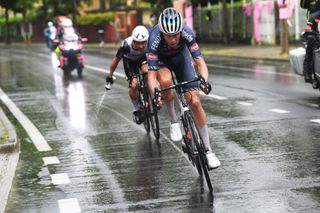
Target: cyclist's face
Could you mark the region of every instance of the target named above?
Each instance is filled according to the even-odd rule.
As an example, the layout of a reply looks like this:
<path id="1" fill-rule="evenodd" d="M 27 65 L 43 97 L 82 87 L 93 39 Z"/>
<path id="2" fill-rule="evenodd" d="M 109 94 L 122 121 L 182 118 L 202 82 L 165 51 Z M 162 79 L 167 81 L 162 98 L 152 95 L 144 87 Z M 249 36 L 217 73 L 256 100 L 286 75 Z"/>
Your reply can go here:
<path id="1" fill-rule="evenodd" d="M 169 35 L 163 34 L 163 36 L 165 41 L 170 47 L 174 49 L 177 48 L 177 45 L 179 42 L 181 35 L 182 34 L 178 33 L 173 35 Z"/>
<path id="2" fill-rule="evenodd" d="M 147 45 L 147 41 L 141 42 L 133 41 L 132 45 L 133 43 L 133 49 L 140 51 L 141 51 L 145 50 Z"/>

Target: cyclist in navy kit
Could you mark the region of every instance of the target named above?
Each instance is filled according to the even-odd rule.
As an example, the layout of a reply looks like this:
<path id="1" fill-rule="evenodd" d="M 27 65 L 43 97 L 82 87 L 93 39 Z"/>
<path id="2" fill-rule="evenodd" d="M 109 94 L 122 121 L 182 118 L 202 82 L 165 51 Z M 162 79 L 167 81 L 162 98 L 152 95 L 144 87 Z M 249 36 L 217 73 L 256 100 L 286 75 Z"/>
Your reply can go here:
<path id="1" fill-rule="evenodd" d="M 138 124 L 140 124 L 144 121 L 139 112 L 138 86 L 138 82 L 137 78 L 134 74 L 139 74 L 140 70 L 143 72 L 147 72 L 147 57 L 146 59 L 147 42 L 149 35 L 148 29 L 143 26 L 137 26 L 132 30 L 132 35 L 125 39 L 118 50 L 116 55 L 113 59 L 110 66 L 110 70 L 106 78 L 107 83 L 105 86 L 106 89 L 110 89 L 109 85 L 113 83 L 113 74 L 119 63 L 122 58 L 123 62 L 124 69 L 127 79 L 129 83 L 129 95 L 131 99 L 133 105 L 133 109 L 134 121 Z"/>
<path id="2" fill-rule="evenodd" d="M 184 88 L 186 97 L 194 116 L 196 125 L 200 135 L 206 147 L 207 151 L 206 155 L 208 162 L 209 168 L 217 168 L 220 164 L 219 160 L 212 151 L 210 144 L 207 123 L 206 115 L 201 104 L 200 99 L 199 86 L 207 95 L 212 88 L 208 82 L 208 69 L 195 38 L 193 31 L 188 26 L 183 23 L 183 20 L 179 12 L 173 8 L 167 8 L 159 15 L 158 23 L 150 33 L 148 44 L 148 82 L 150 90 L 153 91 L 157 87 L 159 82 L 161 87 L 167 87 L 172 85 L 171 69 L 173 71 L 178 82 L 186 81 L 194 79 L 197 75 L 196 71 L 193 65 L 193 61 L 197 68 L 198 73 L 202 75 L 207 82 L 200 85 L 196 82 L 185 86 Z M 174 95 L 172 91 L 168 90 L 162 94 L 171 120 L 170 134 L 172 141 L 178 141 L 182 140 L 182 136 L 176 113 L 174 107 Z M 162 101 L 157 99 L 158 105 L 162 106 Z M 190 53 L 193 59 L 191 60 Z"/>

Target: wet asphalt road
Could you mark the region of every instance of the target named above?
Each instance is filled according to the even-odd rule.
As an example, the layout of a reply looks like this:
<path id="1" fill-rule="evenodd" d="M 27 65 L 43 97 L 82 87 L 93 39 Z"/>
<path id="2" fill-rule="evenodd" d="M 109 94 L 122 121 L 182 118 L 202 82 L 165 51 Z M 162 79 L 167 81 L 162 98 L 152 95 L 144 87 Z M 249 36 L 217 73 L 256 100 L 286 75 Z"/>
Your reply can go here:
<path id="1" fill-rule="evenodd" d="M 51 147 L 53 151 L 39 152 L 16 121 L 17 129 L 22 145 L 20 159 L 6 212 L 11 213 L 30 212 L 77 212 L 80 208 L 82 212 L 276 212 L 320 212 L 320 123 L 315 122 L 320 118 L 319 108 L 320 102 L 320 93 L 304 83 L 302 78 L 295 76 L 287 63 L 272 62 L 260 63 L 246 61 L 210 60 L 209 66 L 213 91 L 212 96 L 203 96 L 202 101 L 207 114 L 211 143 L 222 164 L 220 168 L 210 172 L 213 188 L 213 196 L 209 191 L 181 151 L 180 144 L 169 141 L 168 119 L 165 108 L 160 111 L 161 140 L 157 143 L 152 136 L 146 135 L 143 127 L 133 124 L 126 80 L 120 76 L 124 73 L 120 65 L 117 70 L 119 74 L 111 91 L 105 92 L 103 71 L 109 67 L 110 57 L 106 55 L 87 53 L 83 79 L 78 79 L 75 71 L 70 79 L 65 79 L 61 71 L 52 64 L 50 54 L 44 47 L 26 48 L 16 47 L 0 52 L 0 86 L 9 97 L 39 130 Z M 43 157 L 55 157 L 60 161 L 56 164 L 45 164 Z M 54 174 L 63 174 L 62 185 L 54 181 Z"/>

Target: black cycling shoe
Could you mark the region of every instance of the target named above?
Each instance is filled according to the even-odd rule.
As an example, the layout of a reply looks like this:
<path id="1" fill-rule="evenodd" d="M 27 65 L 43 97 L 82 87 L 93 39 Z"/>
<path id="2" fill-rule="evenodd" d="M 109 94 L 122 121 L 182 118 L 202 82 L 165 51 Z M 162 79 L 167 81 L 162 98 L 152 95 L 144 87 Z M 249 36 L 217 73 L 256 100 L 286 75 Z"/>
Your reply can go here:
<path id="1" fill-rule="evenodd" d="M 141 124 L 142 123 L 144 119 L 139 110 L 133 112 L 133 118 L 135 119 L 133 119 L 137 124 Z"/>
<path id="2" fill-rule="evenodd" d="M 312 83 L 313 90 L 314 89 L 318 89 L 319 87 L 319 82 L 316 80 L 315 79 Z"/>
<path id="3" fill-rule="evenodd" d="M 305 82 L 308 83 L 312 83 L 312 78 L 311 74 L 307 73 L 308 72 L 303 71 L 304 77 Z"/>

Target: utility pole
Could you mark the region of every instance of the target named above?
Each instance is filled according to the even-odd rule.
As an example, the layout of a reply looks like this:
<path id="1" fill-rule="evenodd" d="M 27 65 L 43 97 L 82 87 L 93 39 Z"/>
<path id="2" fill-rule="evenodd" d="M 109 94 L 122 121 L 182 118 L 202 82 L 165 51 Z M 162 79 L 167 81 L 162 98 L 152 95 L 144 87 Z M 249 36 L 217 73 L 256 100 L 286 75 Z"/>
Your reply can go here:
<path id="1" fill-rule="evenodd" d="M 223 40 L 224 44 L 228 44 L 229 42 L 229 30 L 228 23 L 227 8 L 226 0 L 222 0 L 223 4 Z"/>
<path id="2" fill-rule="evenodd" d="M 9 12 L 8 10 L 10 9 L 6 8 L 5 7 L 5 11 L 6 27 L 6 44 L 9 45 L 11 44 L 10 30 L 9 17 Z"/>
<path id="3" fill-rule="evenodd" d="M 77 9 L 76 11 L 77 5 L 76 0 L 71 0 L 73 1 L 72 4 L 72 15 L 73 23 L 74 27 L 77 27 L 77 22 L 76 13 Z"/>

